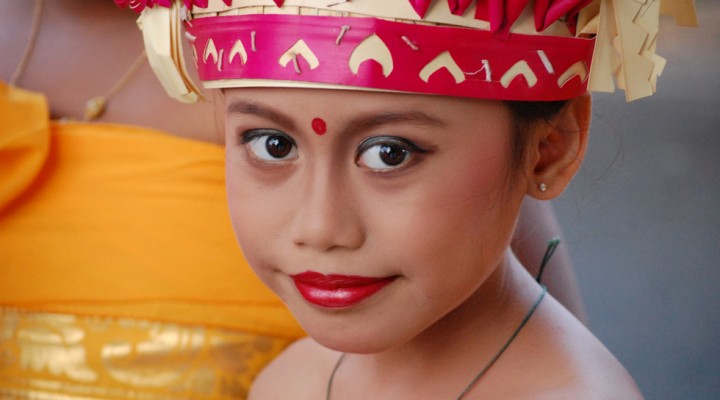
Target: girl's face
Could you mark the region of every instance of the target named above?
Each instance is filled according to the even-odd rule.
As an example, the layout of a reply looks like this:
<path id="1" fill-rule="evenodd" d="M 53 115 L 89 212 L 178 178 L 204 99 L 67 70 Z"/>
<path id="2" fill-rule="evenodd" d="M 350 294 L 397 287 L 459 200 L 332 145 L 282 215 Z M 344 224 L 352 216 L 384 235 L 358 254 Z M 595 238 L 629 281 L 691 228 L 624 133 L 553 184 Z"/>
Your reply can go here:
<path id="1" fill-rule="evenodd" d="M 242 249 L 254 270 L 286 303 L 307 332 L 326 347 L 353 352 L 375 352 L 403 344 L 461 312 L 463 304 L 477 303 L 479 288 L 504 260 L 526 183 L 518 166 L 510 165 L 512 128 L 509 113 L 501 102 L 383 93 L 296 89 L 235 89 L 226 91 L 227 157 L 227 184 L 232 221 Z"/>

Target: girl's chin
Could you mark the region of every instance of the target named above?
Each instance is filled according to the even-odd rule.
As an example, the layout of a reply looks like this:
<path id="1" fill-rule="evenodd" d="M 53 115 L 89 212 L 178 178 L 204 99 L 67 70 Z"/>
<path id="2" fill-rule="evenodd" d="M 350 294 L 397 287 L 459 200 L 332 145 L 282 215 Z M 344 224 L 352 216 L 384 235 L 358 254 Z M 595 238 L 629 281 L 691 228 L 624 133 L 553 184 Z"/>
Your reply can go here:
<path id="1" fill-rule="evenodd" d="M 361 343 L 349 340 L 346 338 L 330 338 L 313 336 L 313 339 L 319 344 L 324 347 L 341 353 L 362 354 L 373 354 L 380 353 L 389 349 L 393 347 L 391 346 L 387 347 L 379 346 L 375 343 L 371 345 L 368 343 Z M 372 338 L 368 338 L 367 341 L 371 342 Z"/>
<path id="2" fill-rule="evenodd" d="M 343 353 L 366 354 L 380 353 L 398 346 L 406 341 L 396 336 L 389 336 L 386 329 L 381 329 L 375 332 L 367 328 L 367 326 L 360 325 L 356 328 L 352 328 L 345 325 L 343 329 L 334 324 L 308 324 L 304 325 L 301 323 L 306 332 L 317 343 L 326 348 Z"/>

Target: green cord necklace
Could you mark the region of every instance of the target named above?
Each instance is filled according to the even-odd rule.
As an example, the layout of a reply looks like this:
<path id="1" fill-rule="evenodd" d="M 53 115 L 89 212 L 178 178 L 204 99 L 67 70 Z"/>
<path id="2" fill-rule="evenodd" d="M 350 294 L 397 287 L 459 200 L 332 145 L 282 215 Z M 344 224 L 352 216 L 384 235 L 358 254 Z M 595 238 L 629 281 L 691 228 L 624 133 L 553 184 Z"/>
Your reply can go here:
<path id="1" fill-rule="evenodd" d="M 461 400 L 473 387 L 502 355 L 529 320 L 547 293 L 547 289 L 543 284 L 541 293 L 523 320 L 506 342 L 498 352 L 493 357 L 490 361 L 472 380 L 457 397 L 456 400 Z M 326 392 L 326 400 L 331 400 L 331 391 L 334 377 L 346 354 L 344 352 L 338 360 L 334 367 L 329 379 Z"/>
<path id="2" fill-rule="evenodd" d="M 456 398 L 456 400 L 462 400 L 466 395 L 479 381 L 508 348 L 532 316 L 544 298 L 547 292 L 547 286 L 541 285 L 542 289 L 541 293 L 527 313 L 522 321 L 505 343 L 482 370 L 475 376 Z M 542 261 L 536 280 L 539 284 L 546 265 L 560 242 L 559 238 L 554 238 L 548 243 L 548 247 Z M 325 400 L 331 400 L 331 395 L 332 385 L 337 371 L 346 355 L 344 352 L 339 358 L 334 367 L 329 378 L 326 390 Z"/>

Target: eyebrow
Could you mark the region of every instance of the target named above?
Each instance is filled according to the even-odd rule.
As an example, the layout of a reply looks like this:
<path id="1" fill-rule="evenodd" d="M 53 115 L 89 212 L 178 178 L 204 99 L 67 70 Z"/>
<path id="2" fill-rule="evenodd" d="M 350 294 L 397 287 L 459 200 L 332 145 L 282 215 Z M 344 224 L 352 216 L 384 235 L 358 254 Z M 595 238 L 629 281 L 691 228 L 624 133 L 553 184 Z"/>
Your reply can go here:
<path id="1" fill-rule="evenodd" d="M 399 123 L 407 123 L 420 126 L 441 127 L 447 127 L 448 124 L 442 120 L 420 111 L 402 111 L 400 112 L 384 112 L 378 114 L 374 113 L 370 115 L 362 116 L 352 119 L 348 124 L 344 134 L 350 134 L 354 132 L 370 130 L 383 125 Z"/>
<path id="2" fill-rule="evenodd" d="M 242 100 L 233 101 L 226 109 L 226 113 L 230 115 L 253 115 L 273 122 L 290 131 L 295 130 L 295 125 L 292 119 L 284 114 L 269 107 L 256 102 Z"/>
<path id="3" fill-rule="evenodd" d="M 343 131 L 343 135 L 370 130 L 379 126 L 398 123 L 407 123 L 420 126 L 441 127 L 448 127 L 447 122 L 423 112 L 414 110 L 408 111 L 373 113 L 366 115 L 362 115 L 351 120 Z M 280 112 L 268 106 L 255 102 L 243 100 L 236 100 L 227 107 L 226 112 L 230 115 L 253 115 L 274 122 L 291 131 L 296 129 L 295 124 L 291 118 Z"/>

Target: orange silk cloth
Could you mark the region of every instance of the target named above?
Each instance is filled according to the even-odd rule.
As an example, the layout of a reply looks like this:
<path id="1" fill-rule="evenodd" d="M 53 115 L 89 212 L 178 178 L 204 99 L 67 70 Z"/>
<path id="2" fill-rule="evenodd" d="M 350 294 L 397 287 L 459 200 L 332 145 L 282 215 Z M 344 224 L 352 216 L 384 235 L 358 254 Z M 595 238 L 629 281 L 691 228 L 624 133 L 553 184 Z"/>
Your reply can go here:
<path id="1" fill-rule="evenodd" d="M 224 151 L 219 146 L 175 137 L 143 128 L 118 125 L 50 121 L 44 96 L 0 84 L 0 355 L 15 354 L 17 371 L 10 371 L 7 362 L 0 362 L 0 379 L 22 370 L 48 373 L 48 377 L 69 379 L 69 372 L 28 354 L 27 342 L 76 347 L 82 351 L 91 371 L 94 358 L 103 359 L 96 365 L 110 366 L 107 356 L 120 354 L 97 343 L 113 343 L 109 330 L 132 337 L 134 355 L 140 354 L 141 344 L 158 341 L 172 348 L 173 338 L 185 344 L 200 340 L 191 334 L 204 331 L 202 343 L 217 352 L 235 339 L 272 353 L 263 363 L 288 343 L 304 334 L 285 307 L 253 274 L 240 252 L 230 226 L 224 189 Z M 221 359 L 252 358 L 232 347 Z M 125 398 L 101 391 L 94 394 L 101 398 Z M 148 356 L 142 361 L 150 371 L 155 358 Z M 174 361 L 199 364 L 190 358 Z M 100 340 L 92 334 L 103 331 Z M 98 342 L 86 348 L 89 339 Z"/>

